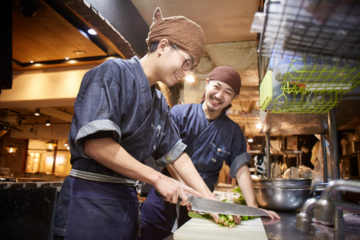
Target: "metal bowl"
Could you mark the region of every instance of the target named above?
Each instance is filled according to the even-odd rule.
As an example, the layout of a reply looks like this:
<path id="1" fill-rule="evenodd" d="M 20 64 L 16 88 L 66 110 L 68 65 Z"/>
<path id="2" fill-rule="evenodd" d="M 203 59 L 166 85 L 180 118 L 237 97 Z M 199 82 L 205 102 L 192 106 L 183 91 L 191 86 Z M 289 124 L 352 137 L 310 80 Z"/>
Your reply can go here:
<path id="1" fill-rule="evenodd" d="M 255 195 L 258 205 L 263 208 L 272 210 L 289 211 L 296 210 L 302 207 L 302 206 L 309 197 L 309 193 L 311 189 L 311 179 L 253 179 L 253 183 Z"/>

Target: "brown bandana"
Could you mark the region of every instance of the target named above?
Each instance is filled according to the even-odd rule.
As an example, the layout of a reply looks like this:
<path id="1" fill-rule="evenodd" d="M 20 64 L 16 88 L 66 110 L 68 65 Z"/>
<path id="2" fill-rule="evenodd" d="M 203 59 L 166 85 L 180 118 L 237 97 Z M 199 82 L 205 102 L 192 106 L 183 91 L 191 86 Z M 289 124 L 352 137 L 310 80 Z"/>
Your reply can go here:
<path id="1" fill-rule="evenodd" d="M 241 86 L 241 79 L 239 74 L 234 68 L 226 66 L 221 66 L 212 70 L 212 71 L 209 76 L 209 81 L 214 80 L 215 80 L 226 83 L 227 84 L 232 88 L 235 93 L 235 95 L 239 95 Z"/>
<path id="2" fill-rule="evenodd" d="M 152 42 L 158 42 L 163 39 L 167 39 L 170 43 L 175 44 L 178 48 L 182 50 L 194 58 L 195 65 L 198 65 L 204 53 L 205 45 L 205 35 L 202 29 L 199 25 L 192 21 L 182 16 L 175 16 L 167 18 L 162 18 L 162 13 L 159 7 L 154 11 L 153 23 L 150 27 L 150 31 L 146 40 L 148 46 L 150 47 Z"/>
<path id="3" fill-rule="evenodd" d="M 241 86 L 241 79 L 239 74 L 234 68 L 226 66 L 221 66 L 212 70 L 212 71 L 209 76 L 209 81 L 215 80 L 226 83 L 227 84 L 234 90 L 235 94 L 235 95 L 239 95 Z M 201 104 L 205 99 L 205 92 L 200 100 Z M 231 103 L 229 106 L 224 109 L 226 110 L 231 107 Z"/>

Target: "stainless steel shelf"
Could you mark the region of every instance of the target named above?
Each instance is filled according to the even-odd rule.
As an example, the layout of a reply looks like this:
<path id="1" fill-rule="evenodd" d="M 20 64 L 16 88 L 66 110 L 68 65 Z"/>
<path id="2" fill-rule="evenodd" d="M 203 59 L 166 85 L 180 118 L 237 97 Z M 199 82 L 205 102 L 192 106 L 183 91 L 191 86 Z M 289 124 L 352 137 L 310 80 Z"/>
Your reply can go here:
<path id="1" fill-rule="evenodd" d="M 292 114 L 288 113 L 280 114 L 272 114 L 271 111 L 268 111 L 265 118 L 265 123 L 263 128 L 262 133 L 266 133 L 270 132 L 270 135 L 307 135 L 324 133 L 328 133 L 327 114 Z"/>

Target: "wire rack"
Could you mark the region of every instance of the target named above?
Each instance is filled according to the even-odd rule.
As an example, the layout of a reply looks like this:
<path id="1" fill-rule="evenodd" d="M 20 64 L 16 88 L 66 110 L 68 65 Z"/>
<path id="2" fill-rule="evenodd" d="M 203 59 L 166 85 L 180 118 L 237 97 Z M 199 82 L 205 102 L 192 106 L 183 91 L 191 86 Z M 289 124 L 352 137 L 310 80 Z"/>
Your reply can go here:
<path id="1" fill-rule="evenodd" d="M 322 114 L 327 112 L 333 108 L 341 101 L 342 97 L 342 93 L 332 91 L 328 92 L 287 92 L 284 88 L 283 83 L 276 81 L 272 71 L 270 69 L 266 74 L 260 86 L 260 107 L 263 111 L 267 110 L 271 110 L 272 113 L 292 113 L 315 114 Z"/>
<path id="2" fill-rule="evenodd" d="M 268 56 L 293 59 L 301 57 L 305 58 L 309 57 L 356 61 L 360 60 L 360 1 L 356 0 L 282 0 L 280 1 L 268 1 L 265 5 L 265 22 L 260 39 L 259 48 L 259 52 L 261 56 Z"/>
<path id="3" fill-rule="evenodd" d="M 315 60 L 311 58 L 305 59 L 296 59 L 292 60 L 284 59 L 276 59 L 272 59 L 273 66 L 273 70 L 276 76 L 275 79 L 282 82 L 282 88 L 286 93 L 313 92 L 334 92 L 345 93 L 350 91 L 360 85 L 360 64 L 355 62 L 349 62 L 326 60 Z"/>

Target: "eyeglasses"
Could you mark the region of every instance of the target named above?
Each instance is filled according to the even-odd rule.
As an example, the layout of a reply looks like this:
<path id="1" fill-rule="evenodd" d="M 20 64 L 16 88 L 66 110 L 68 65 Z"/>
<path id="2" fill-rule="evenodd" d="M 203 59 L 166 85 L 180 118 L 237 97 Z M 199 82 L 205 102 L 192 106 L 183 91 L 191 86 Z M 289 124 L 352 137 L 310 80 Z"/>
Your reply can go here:
<path id="1" fill-rule="evenodd" d="M 197 72 L 196 65 L 195 67 L 193 66 L 194 62 L 192 59 L 187 59 L 185 56 L 185 60 L 182 66 L 183 70 L 185 70 L 185 71 L 189 70 L 192 72 L 190 73 L 196 74 Z M 173 44 L 170 44 L 173 48 L 179 52 L 180 55 L 180 50 Z"/>

